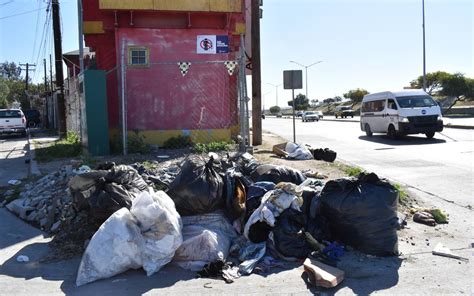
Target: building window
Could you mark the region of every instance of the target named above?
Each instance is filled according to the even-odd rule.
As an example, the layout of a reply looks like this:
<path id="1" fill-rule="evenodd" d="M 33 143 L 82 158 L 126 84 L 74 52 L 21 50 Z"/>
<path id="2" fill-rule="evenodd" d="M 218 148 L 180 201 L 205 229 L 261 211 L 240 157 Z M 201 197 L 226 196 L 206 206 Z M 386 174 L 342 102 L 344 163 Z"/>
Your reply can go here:
<path id="1" fill-rule="evenodd" d="M 145 47 L 129 47 L 128 50 L 129 55 L 128 56 L 128 64 L 132 66 L 148 66 L 149 64 L 149 49 Z"/>

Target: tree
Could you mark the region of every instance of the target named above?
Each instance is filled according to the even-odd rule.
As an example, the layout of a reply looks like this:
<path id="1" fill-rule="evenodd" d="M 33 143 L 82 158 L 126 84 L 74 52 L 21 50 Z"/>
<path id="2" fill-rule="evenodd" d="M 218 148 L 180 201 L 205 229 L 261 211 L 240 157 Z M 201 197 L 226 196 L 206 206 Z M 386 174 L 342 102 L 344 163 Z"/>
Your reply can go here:
<path id="1" fill-rule="evenodd" d="M 279 106 L 271 106 L 273 107 L 269 107 L 271 108 L 269 109 L 272 114 L 276 114 L 280 113 L 281 109 Z"/>
<path id="2" fill-rule="evenodd" d="M 367 90 L 358 88 L 357 89 L 351 90 L 344 94 L 343 95 L 344 97 L 349 98 L 353 101 L 354 104 L 362 101 L 363 97 L 367 94 L 369 94 L 369 92 Z"/>
<path id="3" fill-rule="evenodd" d="M 5 78 L 0 77 L 0 108 L 7 108 L 8 106 L 8 102 L 7 97 L 10 91 L 7 82 Z"/>
<path id="4" fill-rule="evenodd" d="M 316 106 L 318 102 L 318 100 L 316 99 L 312 99 L 311 102 L 312 107 L 316 107 Z"/>
<path id="5" fill-rule="evenodd" d="M 297 110 L 307 110 L 309 106 L 309 99 L 303 94 L 298 94 L 295 99 L 295 105 L 296 105 L 294 109 Z M 293 100 L 287 102 L 290 107 L 293 107 Z"/>
<path id="6" fill-rule="evenodd" d="M 451 74 L 441 71 L 436 71 L 438 72 L 434 72 L 428 73 L 426 75 L 426 92 L 431 95 L 432 94 L 441 90 L 442 88 L 442 81 L 448 78 Z M 411 81 L 409 85 L 413 88 L 423 89 L 423 76 L 420 76 L 416 79 Z"/>
<path id="7" fill-rule="evenodd" d="M 449 74 L 444 76 L 441 80 L 441 84 L 442 88 L 439 93 L 442 95 L 449 96 L 457 97 L 458 98 L 462 96 L 466 96 L 469 92 L 469 88 L 466 79 L 463 74 L 459 73 Z"/>
<path id="8" fill-rule="evenodd" d="M 335 102 L 340 102 L 344 99 L 340 96 L 335 96 L 334 99 Z"/>
<path id="9" fill-rule="evenodd" d="M 335 102 L 334 98 L 328 98 L 322 101 L 327 104 L 334 103 Z"/>
<path id="10" fill-rule="evenodd" d="M 14 62 L 8 63 L 10 62 L 6 61 L 0 64 L 0 77 L 2 77 L 11 80 L 19 80 L 20 78 L 21 71 L 21 67 L 17 66 Z"/>

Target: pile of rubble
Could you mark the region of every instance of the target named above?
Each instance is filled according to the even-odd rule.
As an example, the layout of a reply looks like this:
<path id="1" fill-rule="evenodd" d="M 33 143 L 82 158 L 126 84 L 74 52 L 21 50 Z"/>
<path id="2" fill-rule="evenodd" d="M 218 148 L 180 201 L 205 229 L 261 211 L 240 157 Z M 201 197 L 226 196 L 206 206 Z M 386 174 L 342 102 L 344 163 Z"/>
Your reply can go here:
<path id="1" fill-rule="evenodd" d="M 67 185 L 70 178 L 74 176 L 78 171 L 74 170 L 71 164 L 57 171 L 44 176 L 34 183 L 25 185 L 24 190 L 20 193 L 19 197 L 6 205 L 9 210 L 19 216 L 20 218 L 39 226 L 43 230 L 47 232 L 57 232 L 63 220 L 71 219 L 75 214 L 73 207 L 71 195 Z"/>
<path id="2" fill-rule="evenodd" d="M 40 179 L 34 184 L 27 185 L 18 199 L 8 204 L 7 208 L 24 219 L 38 225 L 46 231 L 56 233 L 51 243 L 58 253 L 74 255 L 83 253 L 76 284 L 80 285 L 118 274 L 128 269 L 143 268 L 149 276 L 170 262 L 183 268 L 198 271 L 201 276 L 216 276 L 231 282 L 256 270 L 265 270 L 285 260 L 301 262 L 305 260 L 306 272 L 312 273 L 313 284 L 330 287 L 337 285 L 343 278 L 343 271 L 330 269 L 328 265 L 336 266 L 344 252 L 345 244 L 372 255 L 389 256 L 398 254 L 397 235 L 397 218 L 398 192 L 391 184 L 373 174 L 363 174 L 356 178 L 348 178 L 326 181 L 323 175 L 310 171 L 305 173 L 289 167 L 258 163 L 249 153 L 230 156 L 211 154 L 207 157 L 192 155 L 177 162 L 127 165 L 101 164 L 93 170 L 76 171 L 70 165 Z M 318 278 L 318 270 L 322 272 L 334 271 L 334 276 L 322 282 Z"/>

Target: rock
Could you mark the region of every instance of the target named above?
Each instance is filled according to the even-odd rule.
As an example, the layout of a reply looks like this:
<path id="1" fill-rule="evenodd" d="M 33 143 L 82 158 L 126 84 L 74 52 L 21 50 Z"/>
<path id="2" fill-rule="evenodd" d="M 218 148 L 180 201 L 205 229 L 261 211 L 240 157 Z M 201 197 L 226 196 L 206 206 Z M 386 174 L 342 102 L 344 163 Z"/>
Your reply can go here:
<path id="1" fill-rule="evenodd" d="M 48 222 L 48 220 L 45 216 L 44 218 L 41 218 L 39 222 L 41 227 L 45 227 Z"/>
<path id="2" fill-rule="evenodd" d="M 15 191 L 12 189 L 8 190 L 3 194 L 5 197 L 8 197 L 14 194 Z"/>
<path id="3" fill-rule="evenodd" d="M 52 232 L 56 232 L 59 228 L 60 224 L 61 226 L 61 221 L 58 221 L 54 223 L 51 227 L 50 231 Z"/>

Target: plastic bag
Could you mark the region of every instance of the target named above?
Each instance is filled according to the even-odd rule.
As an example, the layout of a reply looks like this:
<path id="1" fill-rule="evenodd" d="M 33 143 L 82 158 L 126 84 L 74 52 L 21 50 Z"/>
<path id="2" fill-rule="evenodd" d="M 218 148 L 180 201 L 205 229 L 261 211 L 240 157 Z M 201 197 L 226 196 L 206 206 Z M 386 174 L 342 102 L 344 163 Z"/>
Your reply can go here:
<path id="1" fill-rule="evenodd" d="M 303 204 L 303 200 L 301 196 L 302 192 L 302 188 L 291 183 L 281 183 L 276 186 L 274 190 L 268 191 L 263 197 L 260 205 L 251 215 L 245 225 L 244 232 L 245 237 L 254 243 L 259 243 L 266 240 L 270 229 L 274 227 L 277 218 L 285 209 L 292 208 L 299 211 L 302 204 Z"/>
<path id="2" fill-rule="evenodd" d="M 171 185 L 168 193 L 173 200 L 180 215 L 184 216 L 199 215 L 209 213 L 224 208 L 224 200 L 223 196 L 224 188 L 224 183 L 223 178 L 219 175 L 214 166 L 213 158 L 206 162 L 199 156 L 189 158 L 182 163 L 181 170 Z"/>
<path id="3" fill-rule="evenodd" d="M 287 158 L 301 160 L 306 160 L 313 159 L 313 156 L 309 149 L 306 146 L 298 144 L 291 142 L 287 142 L 286 145 L 285 150 L 288 154 Z"/>
<path id="4" fill-rule="evenodd" d="M 206 264 L 219 260 L 224 260 L 227 258 L 232 241 L 237 236 L 234 229 L 225 216 L 222 211 L 196 216 L 187 216 L 182 218 L 183 224 L 183 230 L 182 232 L 184 241 L 177 250 L 173 260 L 177 264 L 182 268 L 197 271 L 201 270 Z"/>
<path id="5" fill-rule="evenodd" d="M 251 174 L 251 178 L 256 182 L 268 181 L 277 184 L 281 182 L 289 182 L 294 184 L 299 185 L 305 181 L 306 177 L 298 170 L 294 169 L 290 167 L 265 164 L 266 165 L 261 165 L 256 168 Z"/>
<path id="6" fill-rule="evenodd" d="M 80 264 L 76 281 L 77 286 L 116 275 L 130 269 L 136 269 L 143 267 L 149 277 L 163 266 L 172 260 L 175 252 L 182 242 L 181 230 L 182 226 L 181 219 L 174 207 L 172 200 L 163 192 L 155 192 L 151 191 L 142 193 L 134 200 L 130 211 L 126 208 L 120 209 L 105 221 L 94 235 L 88 245 Z"/>
<path id="7" fill-rule="evenodd" d="M 225 182 L 225 203 L 226 213 L 229 219 L 234 220 L 240 217 L 245 213 L 246 203 L 246 190 L 244 184 L 241 180 L 244 176 L 234 168 L 231 168 L 227 170 L 224 178 Z"/>
<path id="8" fill-rule="evenodd" d="M 305 214 L 299 211 L 290 208 L 281 213 L 275 226 L 272 231 L 276 249 L 282 254 L 287 257 L 305 258 L 309 254 L 311 250 L 304 237 L 300 231 L 305 229 L 307 223 Z"/>
<path id="9" fill-rule="evenodd" d="M 327 182 L 321 193 L 320 200 L 320 213 L 328 220 L 334 240 L 338 240 L 368 254 L 380 256 L 398 255 L 397 222 L 398 192 L 388 181 L 381 179 L 374 173 L 366 175 L 362 174 L 357 178 L 344 178 Z"/>

